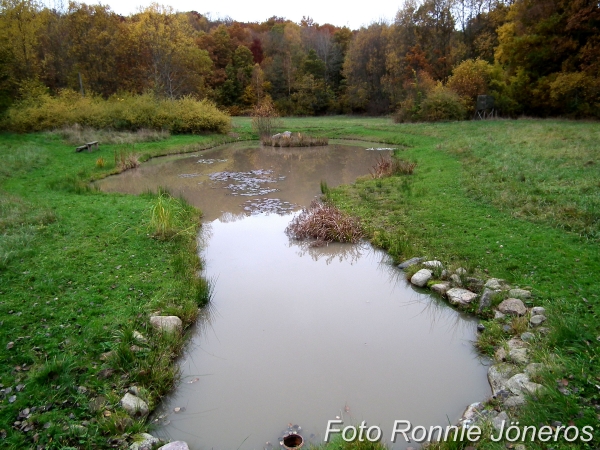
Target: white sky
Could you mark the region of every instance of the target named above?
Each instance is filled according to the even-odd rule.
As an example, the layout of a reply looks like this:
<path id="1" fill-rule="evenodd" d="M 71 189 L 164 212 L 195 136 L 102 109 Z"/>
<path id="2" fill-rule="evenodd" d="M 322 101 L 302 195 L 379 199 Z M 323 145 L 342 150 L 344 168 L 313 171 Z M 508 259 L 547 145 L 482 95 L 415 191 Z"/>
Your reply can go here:
<path id="1" fill-rule="evenodd" d="M 172 6 L 176 10 L 182 12 L 194 10 L 203 14 L 210 12 L 213 18 L 229 16 L 233 19 L 242 22 L 261 22 L 274 15 L 299 23 L 303 16 L 310 16 L 318 24 L 330 23 L 337 26 L 347 26 L 354 30 L 381 19 L 389 21 L 393 19 L 403 0 L 369 0 L 365 3 L 318 0 L 275 1 L 271 0 L 222 0 L 207 2 L 201 2 L 190 0 L 165 0 L 158 3 Z M 101 3 L 110 6 L 112 10 L 119 14 L 126 15 L 133 13 L 141 6 L 148 6 L 152 0 L 79 0 L 87 4 Z"/>

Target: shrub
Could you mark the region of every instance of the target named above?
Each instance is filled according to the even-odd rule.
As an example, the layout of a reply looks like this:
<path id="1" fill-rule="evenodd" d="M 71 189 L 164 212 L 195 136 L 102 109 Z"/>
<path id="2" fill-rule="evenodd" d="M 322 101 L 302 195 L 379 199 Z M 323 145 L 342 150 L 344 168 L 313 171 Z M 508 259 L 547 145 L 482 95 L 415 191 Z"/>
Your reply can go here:
<path id="1" fill-rule="evenodd" d="M 595 77 L 590 76 L 582 72 L 568 73 L 562 72 L 556 76 L 555 80 L 549 83 L 549 87 L 550 99 L 553 107 L 560 113 L 565 113 L 576 117 L 595 116 L 600 116 L 600 84 Z"/>
<path id="2" fill-rule="evenodd" d="M 313 200 L 308 208 L 303 210 L 300 214 L 293 219 L 286 229 L 286 234 L 296 239 L 315 239 L 313 245 L 317 246 L 329 242 L 340 242 L 357 243 L 364 235 L 360 222 L 356 219 L 344 213 L 332 205 L 326 204 Z"/>
<path id="3" fill-rule="evenodd" d="M 26 97 L 9 109 L 1 125 L 5 129 L 18 132 L 29 132 L 47 130 L 78 124 L 84 127 L 122 131 L 135 131 L 145 128 L 156 130 L 167 130 L 174 133 L 228 132 L 230 128 L 230 117 L 207 100 L 198 101 L 191 97 L 185 97 L 176 100 L 159 99 L 152 94 L 113 96 L 107 100 L 94 96 L 83 97 L 72 90 L 62 90 L 54 97 L 44 93 L 38 93 L 34 96 Z"/>
<path id="4" fill-rule="evenodd" d="M 466 111 L 458 95 L 450 89 L 446 88 L 440 84 L 432 91 L 431 91 L 423 101 L 421 105 L 420 119 L 429 122 L 444 121 L 463 120 L 466 116 Z"/>
<path id="5" fill-rule="evenodd" d="M 271 100 L 267 97 L 258 105 L 253 108 L 252 115 L 252 129 L 257 133 L 260 138 L 271 136 L 274 132 L 276 128 L 280 126 L 279 116 Z"/>

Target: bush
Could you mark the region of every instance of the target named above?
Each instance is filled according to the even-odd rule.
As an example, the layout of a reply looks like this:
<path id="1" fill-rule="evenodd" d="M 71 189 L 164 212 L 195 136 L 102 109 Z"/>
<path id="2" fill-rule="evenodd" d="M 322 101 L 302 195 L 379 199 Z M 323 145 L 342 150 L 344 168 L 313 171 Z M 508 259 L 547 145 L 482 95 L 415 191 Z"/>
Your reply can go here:
<path id="1" fill-rule="evenodd" d="M 280 126 L 279 116 L 270 98 L 267 97 L 258 105 L 253 108 L 252 115 L 252 129 L 257 133 L 260 138 L 271 136 L 274 132 L 276 128 Z"/>
<path id="2" fill-rule="evenodd" d="M 29 96 L 24 96 L 22 100 L 8 110 L 5 118 L 0 125 L 5 129 L 18 132 L 31 132 L 55 129 L 77 124 L 97 129 L 106 129 L 134 131 L 145 128 L 155 130 L 166 130 L 173 133 L 228 132 L 230 128 L 230 118 L 209 101 L 204 100 L 198 101 L 191 97 L 185 97 L 177 100 L 159 99 L 152 94 L 113 96 L 107 100 L 94 96 L 83 97 L 72 90 L 62 90 L 55 98 L 44 92 Z"/>
<path id="3" fill-rule="evenodd" d="M 450 89 L 444 87 L 440 84 L 432 91 L 428 95 L 421 104 L 420 119 L 428 122 L 462 120 L 466 118 L 466 111 L 458 95 Z"/>

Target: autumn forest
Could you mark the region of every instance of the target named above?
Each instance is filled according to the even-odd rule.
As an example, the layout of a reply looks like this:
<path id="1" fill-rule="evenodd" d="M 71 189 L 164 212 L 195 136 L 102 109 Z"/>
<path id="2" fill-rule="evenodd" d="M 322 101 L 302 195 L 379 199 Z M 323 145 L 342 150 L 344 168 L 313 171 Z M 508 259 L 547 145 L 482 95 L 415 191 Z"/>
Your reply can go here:
<path id="1" fill-rule="evenodd" d="M 0 4 L 0 111 L 41 92 L 54 97 L 68 91 L 106 99 L 148 93 L 160 98 L 177 99 L 188 97 L 206 99 L 232 115 L 247 114 L 253 106 L 269 98 L 281 115 L 312 115 L 354 113 L 373 115 L 394 114 L 397 121 L 455 119 L 472 117 L 477 94 L 490 94 L 495 98 L 496 108 L 506 118 L 520 115 L 580 117 L 600 117 L 600 10 L 597 0 L 405 0 L 392 23 L 375 23 L 357 30 L 314 22 L 308 15 L 298 24 L 280 17 L 272 17 L 261 23 L 242 23 L 228 18 L 215 20 L 193 11 L 176 12 L 167 6 L 154 5 L 126 18 L 115 13 L 107 6 L 71 2 L 63 10 L 50 9 L 33 0 L 2 0 Z"/>

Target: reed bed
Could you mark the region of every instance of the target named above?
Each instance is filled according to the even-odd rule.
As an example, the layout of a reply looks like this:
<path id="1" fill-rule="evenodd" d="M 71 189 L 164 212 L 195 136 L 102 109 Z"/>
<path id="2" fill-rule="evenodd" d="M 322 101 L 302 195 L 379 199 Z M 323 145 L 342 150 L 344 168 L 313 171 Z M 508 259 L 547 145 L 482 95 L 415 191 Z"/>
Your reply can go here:
<path id="1" fill-rule="evenodd" d="M 315 240 L 310 246 L 319 246 L 331 242 L 356 243 L 365 236 L 359 220 L 344 213 L 332 205 L 313 200 L 308 208 L 304 209 L 300 214 L 293 219 L 286 229 L 286 234 L 291 237 L 299 240 L 310 239 Z"/>
<path id="2" fill-rule="evenodd" d="M 323 146 L 328 145 L 328 138 L 324 137 L 313 137 L 299 133 L 293 133 L 289 136 L 281 135 L 276 137 L 272 136 L 265 136 L 261 138 L 261 143 L 266 146 L 277 147 L 300 147 Z"/>

